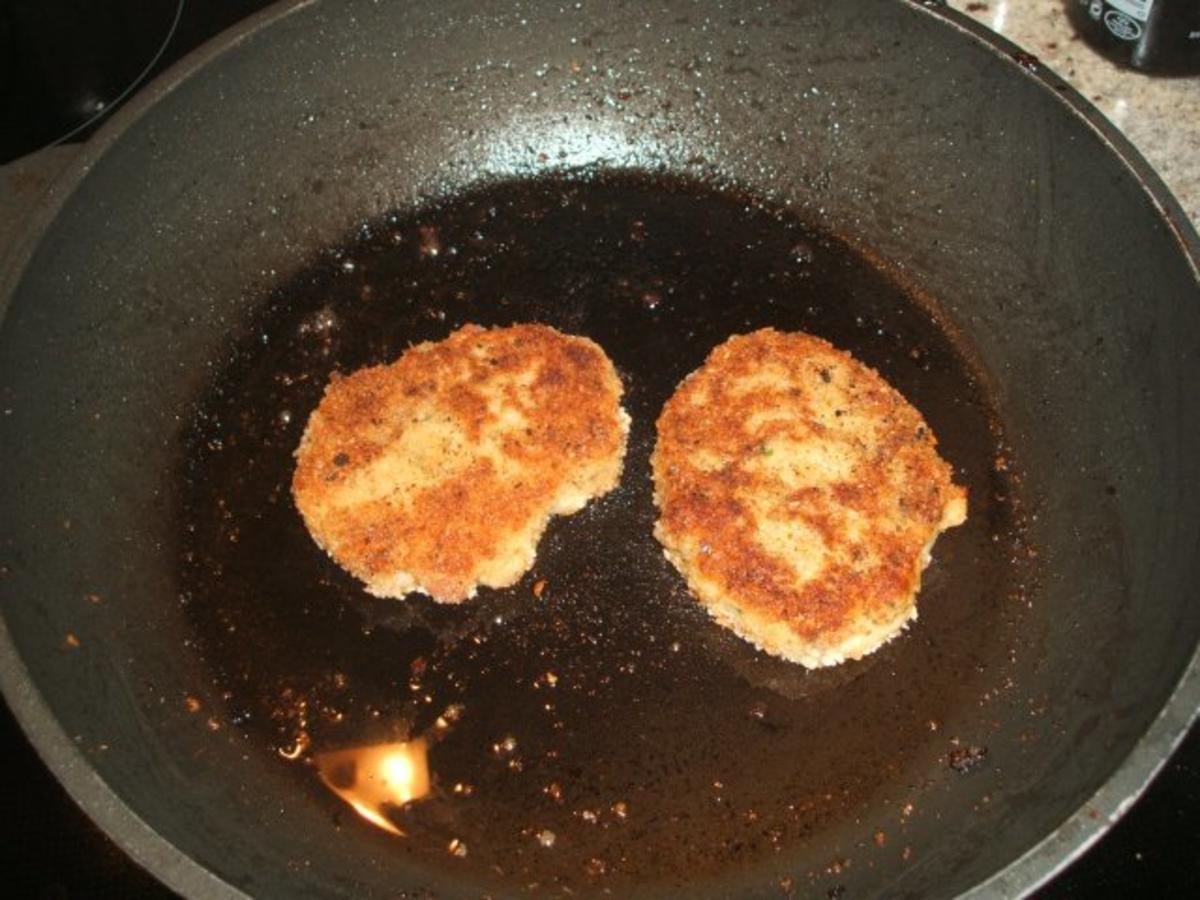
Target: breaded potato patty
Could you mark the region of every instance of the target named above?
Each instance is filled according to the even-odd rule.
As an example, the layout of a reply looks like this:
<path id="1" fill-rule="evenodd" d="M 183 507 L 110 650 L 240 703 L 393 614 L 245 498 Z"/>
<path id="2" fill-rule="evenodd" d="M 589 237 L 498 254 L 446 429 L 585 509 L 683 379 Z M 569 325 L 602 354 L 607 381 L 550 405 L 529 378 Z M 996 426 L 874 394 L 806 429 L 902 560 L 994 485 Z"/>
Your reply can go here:
<path id="1" fill-rule="evenodd" d="M 966 491 L 952 482 L 950 466 L 938 455 L 934 436 L 920 414 L 876 372 L 818 337 L 766 329 L 732 338 L 714 349 L 704 364 L 683 381 L 661 412 L 652 464 L 658 519 L 654 533 L 694 594 L 716 620 L 765 651 L 812 668 L 863 657 L 897 635 L 916 614 L 915 597 L 939 532 L 966 520 Z"/>
<path id="2" fill-rule="evenodd" d="M 478 585 L 501 588 L 515 583 L 533 564 L 538 543 L 551 516 L 573 513 L 617 485 L 623 464 L 629 420 L 621 405 L 622 385 L 609 358 L 594 342 L 540 325 L 526 324 L 488 330 L 469 324 L 442 341 L 416 344 L 392 364 L 368 367 L 346 376 L 334 375 L 301 438 L 292 485 L 294 500 L 316 543 L 376 595 L 395 598 L 418 590 L 442 602 L 459 602 L 474 595 Z"/>

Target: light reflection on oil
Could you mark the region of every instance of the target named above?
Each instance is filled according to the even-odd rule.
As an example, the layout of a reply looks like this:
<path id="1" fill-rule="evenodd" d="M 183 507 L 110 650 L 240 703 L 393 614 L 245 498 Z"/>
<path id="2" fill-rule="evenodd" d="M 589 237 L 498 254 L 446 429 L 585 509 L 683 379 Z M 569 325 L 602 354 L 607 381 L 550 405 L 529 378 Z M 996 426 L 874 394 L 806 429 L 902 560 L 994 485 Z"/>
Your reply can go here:
<path id="1" fill-rule="evenodd" d="M 392 834 L 404 836 L 404 832 L 391 821 L 388 813 L 426 796 L 430 791 L 430 778 L 428 764 L 428 745 L 423 737 L 411 741 L 369 745 L 313 754 L 313 759 L 321 779 L 328 787 L 367 821 Z"/>

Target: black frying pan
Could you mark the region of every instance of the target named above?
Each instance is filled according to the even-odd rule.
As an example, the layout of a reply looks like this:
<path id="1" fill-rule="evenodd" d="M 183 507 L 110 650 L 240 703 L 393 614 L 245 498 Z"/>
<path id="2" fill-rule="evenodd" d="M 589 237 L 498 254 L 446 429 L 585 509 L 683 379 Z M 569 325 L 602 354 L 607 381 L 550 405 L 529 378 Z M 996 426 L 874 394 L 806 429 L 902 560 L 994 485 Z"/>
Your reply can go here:
<path id="1" fill-rule="evenodd" d="M 1196 413 L 1184 399 L 1197 370 L 1197 240 L 1130 148 L 1079 112 L 1063 86 L 939 15 L 907 4 L 861 2 L 740 12 L 704 6 L 526 11 L 314 3 L 270 14 L 198 57 L 112 124 L 64 186 L 12 287 L 0 342 L 2 532 L 6 694 L 48 761 L 91 814 L 166 882 L 187 893 L 296 896 L 596 892 L 705 895 L 846 892 L 889 895 L 1014 894 L 1035 884 L 1096 836 L 1158 766 L 1196 712 Z M 972 521 L 940 541 L 914 630 L 866 661 L 813 674 L 764 658 L 704 619 L 653 543 L 646 463 L 658 409 L 676 383 L 727 335 L 766 324 L 821 333 L 879 368 L 923 410 L 971 492 Z M 463 323 L 534 319 L 596 338 L 620 367 L 635 422 L 625 480 L 617 494 L 552 527 L 528 579 L 461 609 L 371 600 L 313 548 L 285 495 L 290 450 L 329 372 L 381 360 Z M 324 751 L 424 736 L 437 783 L 431 797 L 387 815 L 404 838 L 362 821 L 327 784 L 348 776 L 320 769 Z M 444 253 L 420 252 L 432 228 Z"/>

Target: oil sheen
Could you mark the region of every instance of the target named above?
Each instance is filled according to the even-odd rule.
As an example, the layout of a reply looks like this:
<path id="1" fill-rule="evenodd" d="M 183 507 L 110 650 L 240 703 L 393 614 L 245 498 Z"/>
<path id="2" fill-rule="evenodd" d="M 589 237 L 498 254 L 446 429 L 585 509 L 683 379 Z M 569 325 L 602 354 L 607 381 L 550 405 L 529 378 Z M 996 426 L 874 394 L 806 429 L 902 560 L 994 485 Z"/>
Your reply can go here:
<path id="1" fill-rule="evenodd" d="M 460 872 L 480 884 L 585 891 L 632 884 L 668 886 L 790 856 L 835 830 L 871 842 L 875 807 L 895 809 L 945 741 L 937 729 L 1002 682 L 1017 626 L 1012 610 L 1024 579 L 1015 467 L 980 378 L 938 321 L 938 308 L 841 238 L 811 230 L 787 212 L 730 189 L 659 176 L 611 173 L 504 182 L 372 222 L 264 295 L 232 356 L 197 403 L 179 495 L 181 578 L 196 644 L 248 746 L 291 774 L 298 794 L 327 813 L 330 828 L 357 830 L 409 865 Z M 970 520 L 941 538 L 918 600 L 920 618 L 906 633 L 865 660 L 813 672 L 764 656 L 708 619 L 654 541 L 649 457 L 658 413 L 681 379 L 729 336 L 765 326 L 816 333 L 877 369 L 923 413 L 970 496 Z M 464 324 L 501 325 L 535 320 L 597 341 L 618 366 L 633 422 L 622 484 L 578 515 L 552 521 L 532 571 L 510 590 L 485 590 L 462 606 L 439 606 L 419 594 L 402 601 L 374 599 L 315 546 L 290 498 L 293 450 L 332 373 L 393 360 L 414 342 L 440 339 Z"/>

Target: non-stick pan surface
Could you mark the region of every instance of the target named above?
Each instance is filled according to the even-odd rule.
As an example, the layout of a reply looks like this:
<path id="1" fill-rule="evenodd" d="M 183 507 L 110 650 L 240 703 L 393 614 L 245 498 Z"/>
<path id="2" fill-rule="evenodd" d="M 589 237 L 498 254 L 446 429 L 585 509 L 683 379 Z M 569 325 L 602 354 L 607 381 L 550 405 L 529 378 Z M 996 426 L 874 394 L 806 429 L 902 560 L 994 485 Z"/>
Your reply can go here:
<path id="1" fill-rule="evenodd" d="M 499 12 L 345 4 L 302 6 L 259 25 L 109 129 L 17 279 L 0 341 L 5 626 L 20 660 L 8 659 L 5 691 L 64 780 L 137 856 L 182 890 L 280 895 L 600 891 L 703 894 L 809 892 L 951 894 L 985 881 L 1058 829 L 1052 841 L 991 883 L 995 891 L 1027 886 L 1084 843 L 1149 772 L 1195 710 L 1185 691 L 1153 726 L 1196 649 L 1196 414 L 1186 402 L 1200 348 L 1194 237 L 1169 223 L 1175 212 L 1063 97 L 997 50 L 906 4 L 860 2 L 741 13 L 716 6 Z M 661 401 L 717 341 L 765 323 L 823 333 L 880 368 L 922 408 L 972 493 L 972 522 L 942 539 L 913 632 L 862 664 L 811 674 L 763 658 L 704 619 L 654 545 L 646 462 Z M 409 341 L 443 335 L 459 323 L 532 320 L 595 337 L 619 365 L 635 422 L 625 480 L 616 494 L 552 529 L 527 580 L 460 610 L 370 600 L 311 546 L 286 497 L 287 456 L 328 372 L 395 356 Z M 309 759 L 329 748 L 422 736 L 429 742 L 436 794 L 393 817 L 404 838 L 365 823 L 323 785 Z"/>

